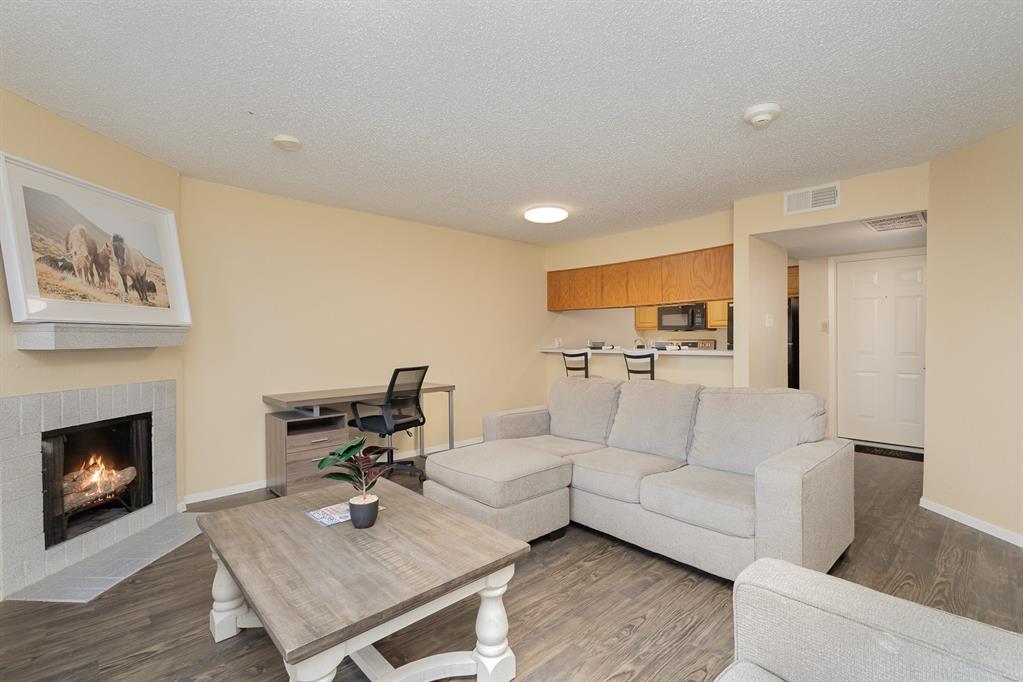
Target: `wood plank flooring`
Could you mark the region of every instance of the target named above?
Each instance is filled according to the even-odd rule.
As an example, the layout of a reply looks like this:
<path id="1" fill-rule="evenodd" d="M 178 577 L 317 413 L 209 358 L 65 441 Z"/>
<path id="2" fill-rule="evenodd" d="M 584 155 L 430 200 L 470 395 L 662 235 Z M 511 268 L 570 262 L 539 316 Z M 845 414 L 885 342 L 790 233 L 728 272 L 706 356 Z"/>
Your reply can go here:
<path id="1" fill-rule="evenodd" d="M 573 524 L 563 539 L 537 541 L 518 569 L 505 598 L 520 680 L 712 680 L 732 660 L 731 583 Z M 208 632 L 209 593 L 214 567 L 204 540 L 197 537 L 88 604 L 0 602 L 0 680 L 227 680 L 278 681 L 287 679 L 279 654 L 262 630 L 250 630 L 216 645 Z M 856 540 L 831 573 L 878 590 L 1018 632 L 1023 632 L 1023 550 L 918 507 L 923 469 L 921 463 L 857 453 L 856 468 Z M 436 652 L 473 647 L 476 602 L 470 598 L 382 641 L 377 648 L 396 665 Z M 336 680 L 364 680 L 362 674 L 347 661 Z M 252 492 L 225 503 L 254 502 L 265 495 Z M 419 486 L 413 476 L 397 475 L 393 479 L 414 488 Z"/>

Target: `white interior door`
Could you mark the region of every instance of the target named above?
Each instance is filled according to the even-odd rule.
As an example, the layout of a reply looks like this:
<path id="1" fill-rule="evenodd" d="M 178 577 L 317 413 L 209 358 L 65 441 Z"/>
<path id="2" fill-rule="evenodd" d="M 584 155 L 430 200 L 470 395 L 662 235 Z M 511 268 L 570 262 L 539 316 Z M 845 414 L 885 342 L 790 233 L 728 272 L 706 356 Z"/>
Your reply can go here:
<path id="1" fill-rule="evenodd" d="M 924 431 L 925 255 L 914 255 L 863 261 L 841 262 L 837 263 L 837 407 L 837 432 L 840 437 L 904 446 L 923 447 Z"/>

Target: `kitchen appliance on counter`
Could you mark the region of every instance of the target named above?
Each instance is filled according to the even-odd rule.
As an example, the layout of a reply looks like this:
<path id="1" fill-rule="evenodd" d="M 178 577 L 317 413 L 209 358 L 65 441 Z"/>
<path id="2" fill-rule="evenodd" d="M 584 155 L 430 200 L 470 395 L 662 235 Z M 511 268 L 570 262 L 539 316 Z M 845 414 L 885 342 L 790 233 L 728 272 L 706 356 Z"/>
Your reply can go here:
<path id="1" fill-rule="evenodd" d="M 665 331 L 690 331 L 707 329 L 707 307 L 705 303 L 670 306 L 658 306 L 658 330 Z"/>
<path id="2" fill-rule="evenodd" d="M 696 339 L 694 340 L 653 341 L 651 345 L 657 350 L 685 350 L 689 349 L 696 350 L 716 350 L 716 339 Z"/>

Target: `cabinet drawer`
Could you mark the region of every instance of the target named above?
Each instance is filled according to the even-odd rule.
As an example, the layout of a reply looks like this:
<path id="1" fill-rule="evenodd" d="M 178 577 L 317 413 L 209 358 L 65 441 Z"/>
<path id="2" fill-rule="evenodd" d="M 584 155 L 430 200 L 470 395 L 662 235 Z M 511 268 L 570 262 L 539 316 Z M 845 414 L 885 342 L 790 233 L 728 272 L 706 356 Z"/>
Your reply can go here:
<path id="1" fill-rule="evenodd" d="M 289 461 L 286 466 L 286 474 L 289 484 L 294 481 L 301 479 L 313 477 L 319 477 L 330 470 L 319 470 L 317 466 L 319 461 L 327 452 L 318 453 L 315 451 L 310 451 L 307 456 L 295 461 Z"/>
<path id="2" fill-rule="evenodd" d="M 287 435 L 286 440 L 286 448 L 289 452 L 307 449 L 313 447 L 321 447 L 328 451 L 349 440 L 347 427 L 310 431 L 303 431 Z"/>

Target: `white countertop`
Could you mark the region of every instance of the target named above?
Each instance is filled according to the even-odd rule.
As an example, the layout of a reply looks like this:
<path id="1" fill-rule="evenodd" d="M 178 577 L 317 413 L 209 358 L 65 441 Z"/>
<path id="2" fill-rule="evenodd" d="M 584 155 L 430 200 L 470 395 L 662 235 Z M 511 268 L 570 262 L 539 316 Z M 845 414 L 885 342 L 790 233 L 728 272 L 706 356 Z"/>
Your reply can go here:
<path id="1" fill-rule="evenodd" d="M 658 357 L 663 356 L 699 356 L 722 357 L 732 357 L 735 353 L 731 350 L 708 350 L 684 349 L 682 350 L 660 350 L 656 351 Z M 623 349 L 605 350 L 590 350 L 590 354 L 620 354 L 627 351 L 640 353 L 654 349 L 641 349 L 621 348 Z M 560 353 L 564 351 L 575 352 L 588 349 L 584 348 L 573 348 L 565 347 L 563 348 L 541 348 L 540 351 L 544 353 Z"/>

